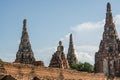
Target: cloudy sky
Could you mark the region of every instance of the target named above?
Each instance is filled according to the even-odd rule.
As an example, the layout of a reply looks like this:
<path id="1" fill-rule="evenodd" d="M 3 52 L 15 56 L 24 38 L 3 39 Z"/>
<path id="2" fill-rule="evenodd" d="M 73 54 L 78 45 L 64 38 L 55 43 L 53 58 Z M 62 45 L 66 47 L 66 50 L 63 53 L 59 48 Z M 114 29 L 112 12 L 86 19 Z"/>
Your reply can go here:
<path id="1" fill-rule="evenodd" d="M 61 40 L 65 49 L 65 53 L 66 55 L 68 51 L 69 35 L 71 32 L 73 35 L 74 46 L 75 48 L 77 57 L 79 61 L 84 62 L 86 61 L 92 63 L 90 64 L 94 64 L 94 55 L 98 50 L 99 45 L 101 38 L 102 40 L 102 35 L 104 27 L 104 22 L 106 10 L 106 6 L 107 2 L 110 2 L 112 7 L 112 11 L 116 27 L 119 34 L 120 36 L 120 0 L 68 0 L 18 0 L 20 1 L 12 0 L 1 0 L 0 3 L 0 58 L 4 61 L 8 62 L 12 62 L 15 60 L 17 51 L 19 46 L 20 39 L 22 31 L 22 22 L 26 17 L 28 24 L 28 30 L 32 47 L 36 60 L 43 60 L 46 66 L 49 64 L 51 58 L 53 53 L 55 52 L 58 45 L 59 40 Z"/>

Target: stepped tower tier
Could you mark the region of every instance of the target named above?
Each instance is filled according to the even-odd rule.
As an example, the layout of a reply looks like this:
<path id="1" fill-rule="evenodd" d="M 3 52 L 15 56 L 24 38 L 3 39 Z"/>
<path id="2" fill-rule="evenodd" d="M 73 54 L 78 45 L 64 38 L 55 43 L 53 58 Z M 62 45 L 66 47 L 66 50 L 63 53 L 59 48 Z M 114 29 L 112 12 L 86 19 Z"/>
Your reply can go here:
<path id="1" fill-rule="evenodd" d="M 74 47 L 73 43 L 73 39 L 72 34 L 70 34 L 69 45 L 67 57 L 69 65 L 74 64 L 78 64 L 78 61 L 76 56 Z"/>
<path id="2" fill-rule="evenodd" d="M 65 69 L 69 68 L 68 60 L 66 58 L 64 52 L 64 46 L 63 48 L 62 43 L 63 42 L 59 41 L 59 47 L 58 45 L 57 50 L 52 56 L 52 58 L 50 62 L 49 67 L 52 67 Z"/>
<path id="3" fill-rule="evenodd" d="M 117 31 L 114 23 L 113 20 L 111 9 L 111 5 L 108 1 L 107 5 L 106 16 L 105 22 L 103 35 L 103 39 L 101 40 L 98 52 L 95 53 L 95 72 L 98 73 L 103 73 L 108 76 L 120 76 L 119 73 L 120 75 L 120 65 L 119 60 L 120 62 L 120 55 L 119 57 L 120 51 L 119 47 L 120 45 L 120 41 L 118 37 Z"/>
<path id="4" fill-rule="evenodd" d="M 15 62 L 20 63 L 29 64 L 33 64 L 35 61 L 34 55 L 32 50 L 31 45 L 29 40 L 29 36 L 27 30 L 27 21 L 25 18 L 23 21 L 23 29 L 21 38 L 21 42 L 20 42 L 18 51 L 16 55 L 16 59 Z"/>

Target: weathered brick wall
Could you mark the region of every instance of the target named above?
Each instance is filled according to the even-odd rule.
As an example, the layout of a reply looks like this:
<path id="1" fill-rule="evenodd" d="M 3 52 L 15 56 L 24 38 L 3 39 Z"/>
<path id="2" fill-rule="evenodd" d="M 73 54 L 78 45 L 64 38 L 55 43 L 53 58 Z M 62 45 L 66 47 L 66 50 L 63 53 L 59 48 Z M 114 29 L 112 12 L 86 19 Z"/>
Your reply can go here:
<path id="1" fill-rule="evenodd" d="M 92 73 L 80 72 L 73 70 L 67 69 L 63 70 L 56 68 L 40 67 L 29 65 L 20 64 L 12 63 L 0 63 L 0 65 L 3 64 L 4 64 L 3 67 L 5 68 L 5 72 L 0 72 L 0 75 L 6 76 L 4 75 L 10 75 L 16 79 L 19 80 L 31 80 L 35 77 L 40 78 L 38 79 L 42 79 L 45 80 L 43 79 L 56 80 L 62 80 L 63 77 L 64 79 L 65 80 L 106 80 L 106 76 L 105 76 L 102 74 L 96 74 Z M 0 68 L 1 69 L 3 69 L 1 65 Z M 116 80 L 120 80 L 120 79 L 116 79 Z"/>

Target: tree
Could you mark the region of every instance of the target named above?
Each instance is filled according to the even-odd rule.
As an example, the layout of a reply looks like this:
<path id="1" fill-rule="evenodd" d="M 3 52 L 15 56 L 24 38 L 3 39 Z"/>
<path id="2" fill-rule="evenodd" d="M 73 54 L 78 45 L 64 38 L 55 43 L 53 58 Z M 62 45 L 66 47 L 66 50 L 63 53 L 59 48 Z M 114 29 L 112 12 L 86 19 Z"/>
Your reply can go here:
<path id="1" fill-rule="evenodd" d="M 79 64 L 76 64 L 74 63 L 69 66 L 73 69 L 79 70 L 78 69 Z"/>
<path id="2" fill-rule="evenodd" d="M 3 62 L 1 58 L 0 61 L 1 62 Z"/>
<path id="3" fill-rule="evenodd" d="M 89 72 L 93 72 L 94 67 L 90 64 L 90 63 L 86 62 L 84 64 L 84 70 L 83 71 Z"/>
<path id="4" fill-rule="evenodd" d="M 83 71 L 84 67 L 84 64 L 80 62 L 79 62 L 77 71 L 78 70 L 79 71 Z"/>
<path id="5" fill-rule="evenodd" d="M 91 72 L 95 71 L 94 70 L 93 64 L 92 66 L 91 64 L 87 62 L 81 63 L 83 62 L 79 62 L 79 64 L 72 64 L 69 66 L 73 69 L 75 69 L 79 71 Z"/>

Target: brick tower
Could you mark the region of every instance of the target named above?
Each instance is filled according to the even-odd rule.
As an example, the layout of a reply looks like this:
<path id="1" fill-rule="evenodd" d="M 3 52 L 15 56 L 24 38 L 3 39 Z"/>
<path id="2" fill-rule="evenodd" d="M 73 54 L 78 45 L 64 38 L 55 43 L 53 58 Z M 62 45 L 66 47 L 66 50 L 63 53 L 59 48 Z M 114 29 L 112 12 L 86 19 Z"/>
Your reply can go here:
<path id="1" fill-rule="evenodd" d="M 72 34 L 70 34 L 69 43 L 69 45 L 67 57 L 69 65 L 73 64 L 75 64 L 73 63 L 78 64 L 78 62 L 75 52 L 73 42 Z"/>
<path id="2" fill-rule="evenodd" d="M 59 47 L 58 45 L 57 50 L 52 56 L 52 58 L 50 62 L 49 67 L 52 67 L 65 69 L 69 68 L 68 60 L 66 58 L 64 52 L 64 46 L 63 48 L 62 43 L 63 42 L 59 41 Z"/>
<path id="3" fill-rule="evenodd" d="M 103 38 L 100 43 L 99 49 L 97 53 L 96 51 L 95 58 L 95 72 L 98 73 L 103 73 L 108 76 L 113 76 L 111 77 L 116 76 L 120 76 L 120 41 L 118 37 L 117 30 L 116 32 L 115 24 L 114 24 L 111 10 L 111 6 L 110 3 L 107 3 L 107 7 L 106 18 L 104 27 Z"/>
<path id="4" fill-rule="evenodd" d="M 23 29 L 22 33 L 21 40 L 18 51 L 16 55 L 16 59 L 15 62 L 20 63 L 29 64 L 33 64 L 35 61 L 34 54 L 33 53 L 29 39 L 29 36 L 27 30 L 27 21 L 25 18 L 23 21 Z"/>

